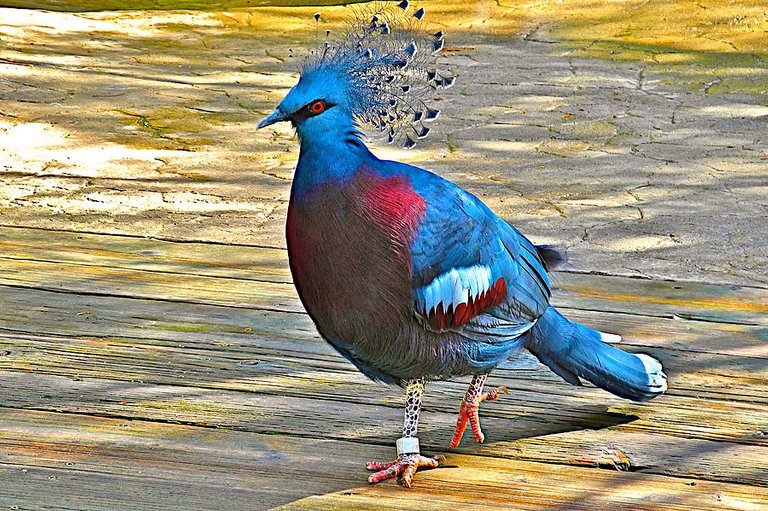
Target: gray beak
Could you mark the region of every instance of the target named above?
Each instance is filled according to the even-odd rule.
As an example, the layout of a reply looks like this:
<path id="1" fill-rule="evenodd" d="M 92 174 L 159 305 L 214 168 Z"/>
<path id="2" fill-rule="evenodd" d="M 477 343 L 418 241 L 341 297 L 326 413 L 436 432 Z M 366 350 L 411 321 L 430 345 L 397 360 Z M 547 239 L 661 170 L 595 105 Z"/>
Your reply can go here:
<path id="1" fill-rule="evenodd" d="M 278 122 L 286 121 L 290 119 L 290 115 L 282 112 L 278 107 L 268 116 L 260 121 L 257 126 L 257 130 Z"/>

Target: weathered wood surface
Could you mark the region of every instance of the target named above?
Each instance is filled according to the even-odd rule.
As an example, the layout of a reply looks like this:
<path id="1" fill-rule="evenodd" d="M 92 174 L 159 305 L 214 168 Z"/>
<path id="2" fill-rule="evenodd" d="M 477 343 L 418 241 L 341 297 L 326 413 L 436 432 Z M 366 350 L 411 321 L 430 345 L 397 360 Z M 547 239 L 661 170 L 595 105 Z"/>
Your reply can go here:
<path id="1" fill-rule="evenodd" d="M 0 284 L 77 292 L 86 284 L 90 293 L 215 304 L 303 312 L 290 282 L 285 250 L 264 247 L 168 242 L 153 240 L 142 246 L 140 237 L 110 236 L 0 227 L 0 247 L 4 261 L 0 268 Z M 727 323 L 768 325 L 768 299 L 763 288 L 652 280 L 613 276 L 595 279 L 589 274 L 559 273 L 554 282 L 560 288 L 554 302 L 562 306 L 656 316 L 717 321 Z M 226 286 L 227 293 L 220 293 L 220 285 Z M 35 260 L 29 260 L 29 253 L 37 254 Z M 217 283 L 216 278 L 228 279 Z"/>
<path id="2" fill-rule="evenodd" d="M 581 273 L 557 273 L 555 303 L 571 317 L 594 327 L 625 335 L 624 350 L 649 352 L 663 361 L 672 381 L 668 395 L 647 405 L 630 404 L 591 387 L 571 388 L 527 357 L 496 370 L 490 384 L 506 384 L 513 393 L 482 408 L 487 444 L 465 443 L 442 469 L 421 473 L 408 493 L 393 482 L 368 487 L 363 461 L 391 458 L 402 420 L 402 393 L 367 381 L 318 337 L 292 289 L 282 234 L 296 149 L 288 125 L 255 132 L 254 120 L 270 111 L 296 80 L 283 58 L 300 41 L 313 41 L 312 6 L 241 9 L 255 1 L 139 0 L 126 13 L 126 1 L 4 0 L 0 19 L 0 509 L 79 511 L 313 509 L 673 509 L 768 510 L 768 302 L 765 239 L 765 84 L 765 2 L 630 2 L 428 2 L 429 18 L 448 27 L 451 48 L 446 56 L 461 80 L 442 98 L 440 127 L 416 153 L 374 148 L 377 154 L 432 169 L 475 194 L 539 242 L 566 242 Z M 444 451 L 466 382 L 431 383 L 421 429 L 425 451 Z M 336 33 L 347 7 L 322 9 L 322 23 Z"/>
<path id="3" fill-rule="evenodd" d="M 421 473 L 415 489 L 407 492 L 394 484 L 366 487 L 363 461 L 391 457 L 402 419 L 402 397 L 399 390 L 368 382 L 319 338 L 293 292 L 283 248 L 178 242 L 36 229 L 0 228 L 0 506 L 21 509 L 266 509 L 287 503 L 287 509 L 434 509 L 465 504 L 478 509 L 758 509 L 768 506 L 768 353 L 766 333 L 768 293 L 765 289 L 558 272 L 556 301 L 572 318 L 601 329 L 624 334 L 624 350 L 648 352 L 662 360 L 670 376 L 670 393 L 648 405 L 632 404 L 593 388 L 568 386 L 528 357 L 496 370 L 490 384 L 505 384 L 512 393 L 482 409 L 488 441 L 481 447 L 468 442 L 448 459 L 448 468 Z M 444 452 L 466 382 L 431 383 L 427 396 L 421 434 L 425 449 Z"/>
<path id="4" fill-rule="evenodd" d="M 428 502 L 453 503 L 463 496 L 464 503 L 472 508 L 558 509 L 558 501 L 566 509 L 601 509 L 608 504 L 631 504 L 637 509 L 659 509 L 658 505 L 675 502 L 673 509 L 751 509 L 757 509 L 768 493 L 764 488 L 626 472 L 590 469 L 457 454 L 448 456 L 449 469 L 420 473 L 421 483 L 408 493 L 391 483 L 370 489 L 360 485 L 365 475 L 359 459 L 389 457 L 391 449 L 363 443 L 282 435 L 278 436 L 162 423 L 34 411 L 14 410 L 5 412 L 0 424 L 6 433 L 0 441 L 6 455 L 0 467 L 7 483 L 0 504 L 12 507 L 32 491 L 38 490 L 40 507 L 48 509 L 262 509 L 310 493 L 323 494 L 336 489 L 342 494 L 327 496 L 340 509 L 423 509 Z M 297 509 L 324 509 L 326 501 L 295 502 Z M 383 501 L 375 506 L 370 491 Z"/>

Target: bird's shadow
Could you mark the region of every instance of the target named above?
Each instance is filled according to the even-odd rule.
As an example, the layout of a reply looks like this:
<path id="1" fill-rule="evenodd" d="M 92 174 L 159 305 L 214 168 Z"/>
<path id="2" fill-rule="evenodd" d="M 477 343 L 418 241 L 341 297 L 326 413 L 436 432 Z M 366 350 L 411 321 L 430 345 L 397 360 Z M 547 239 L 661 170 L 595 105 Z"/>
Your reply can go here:
<path id="1" fill-rule="evenodd" d="M 611 411 L 607 405 L 589 403 L 581 405 L 572 403 L 566 406 L 555 404 L 551 406 L 560 406 L 558 414 L 537 414 L 533 408 L 523 411 L 513 403 L 505 404 L 503 395 L 499 401 L 484 403 L 480 410 L 481 426 L 485 436 L 485 442 L 481 444 L 476 443 L 469 428 L 465 432 L 461 445 L 454 449 L 449 450 L 449 446 L 454 430 L 457 413 L 452 412 L 449 406 L 432 407 L 428 402 L 421 414 L 419 437 L 423 451 L 438 453 L 482 454 L 486 451 L 491 451 L 500 444 L 576 431 L 605 429 L 627 424 L 639 419 L 636 415 Z M 393 445 L 397 437 L 385 438 L 381 436 L 368 435 L 354 439 L 356 442 Z"/>

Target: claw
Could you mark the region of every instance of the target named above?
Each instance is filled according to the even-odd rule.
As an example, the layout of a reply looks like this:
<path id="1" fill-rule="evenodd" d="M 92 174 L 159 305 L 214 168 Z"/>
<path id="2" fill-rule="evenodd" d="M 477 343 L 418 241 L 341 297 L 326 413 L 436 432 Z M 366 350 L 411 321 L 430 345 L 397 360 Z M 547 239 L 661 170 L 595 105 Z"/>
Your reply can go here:
<path id="1" fill-rule="evenodd" d="M 412 487 L 413 482 L 413 478 L 417 470 L 422 467 L 431 468 L 437 468 L 440 462 L 444 461 L 444 457 L 440 455 L 433 457 L 427 457 L 416 454 L 403 455 L 397 460 L 385 463 L 377 462 L 368 462 L 365 468 L 376 472 L 370 475 L 368 479 L 369 483 L 375 483 L 396 477 L 401 474 L 401 482 L 404 487 L 408 488 Z"/>
<path id="2" fill-rule="evenodd" d="M 501 393 L 508 395 L 509 393 L 508 389 L 504 386 L 501 386 L 488 392 L 483 392 L 481 398 L 481 402 L 486 400 L 491 401 L 497 400 L 500 396 Z"/>
<path id="3" fill-rule="evenodd" d="M 450 443 L 450 448 L 454 448 L 459 445 L 465 431 L 468 421 L 475 439 L 480 444 L 484 441 L 484 435 L 480 427 L 478 411 L 478 405 L 467 403 L 463 400 L 460 405 L 459 413 L 453 437 Z"/>
<path id="4" fill-rule="evenodd" d="M 498 399 L 501 393 L 508 394 L 507 388 L 502 386 L 487 392 L 482 393 L 476 403 L 468 403 L 462 399 L 460 407 L 454 434 L 450 444 L 450 448 L 454 448 L 459 445 L 466 429 L 467 423 L 469 423 L 472 432 L 475 439 L 478 443 L 483 443 L 485 438 L 480 425 L 480 421 L 478 412 L 480 403 L 487 400 L 492 401 Z"/>

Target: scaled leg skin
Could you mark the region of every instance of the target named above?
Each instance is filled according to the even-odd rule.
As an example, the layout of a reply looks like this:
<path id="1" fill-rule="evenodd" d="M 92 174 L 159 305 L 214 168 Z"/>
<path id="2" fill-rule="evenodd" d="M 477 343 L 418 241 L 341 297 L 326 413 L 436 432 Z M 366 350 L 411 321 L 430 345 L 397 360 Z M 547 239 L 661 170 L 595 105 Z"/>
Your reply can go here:
<path id="1" fill-rule="evenodd" d="M 464 398 L 461 402 L 453 439 L 450 444 L 451 449 L 458 446 L 463 436 L 468 422 L 469 422 L 474 438 L 478 443 L 482 443 L 485 438 L 480 426 L 480 422 L 478 412 L 480 403 L 487 400 L 491 401 L 498 399 L 500 393 L 508 394 L 506 387 L 499 387 L 488 392 L 483 392 L 483 388 L 488 375 L 482 374 L 474 376 Z"/>
<path id="2" fill-rule="evenodd" d="M 423 467 L 433 468 L 437 467 L 442 457 L 426 457 L 420 455 L 417 436 L 418 423 L 422 397 L 424 392 L 425 380 L 423 378 L 416 380 L 410 380 L 406 386 L 406 405 L 403 432 L 403 437 L 397 441 L 398 459 L 387 463 L 373 462 L 367 462 L 366 468 L 376 472 L 369 476 L 368 481 L 372 484 L 401 475 L 401 482 L 404 487 L 411 488 L 413 481 L 413 477 L 418 468 Z"/>

